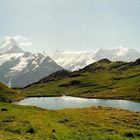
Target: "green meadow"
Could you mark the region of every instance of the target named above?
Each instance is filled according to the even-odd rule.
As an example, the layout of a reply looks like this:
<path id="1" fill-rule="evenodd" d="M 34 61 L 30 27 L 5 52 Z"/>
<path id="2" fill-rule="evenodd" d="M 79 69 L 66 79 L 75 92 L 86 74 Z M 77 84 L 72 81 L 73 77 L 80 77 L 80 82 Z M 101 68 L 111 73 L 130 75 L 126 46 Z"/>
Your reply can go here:
<path id="1" fill-rule="evenodd" d="M 97 107 L 93 107 L 81 109 L 71 109 L 59 110 L 55 111 L 47 110 L 35 107 L 23 106 L 15 105 L 7 103 L 0 103 L 0 139 L 3 140 L 140 140 L 140 113 L 135 112 L 131 112 L 117 109 Z"/>
<path id="2" fill-rule="evenodd" d="M 76 76 L 56 77 L 48 81 L 44 82 L 39 82 L 31 85 L 25 88 L 19 89 L 20 88 L 12 89 L 0 83 L 0 140 L 140 140 L 140 112 L 130 112 L 126 110 L 116 109 L 111 108 L 107 107 L 97 107 L 70 109 L 56 110 L 52 110 L 42 109 L 37 107 L 25 106 L 16 105 L 12 103 L 21 99 L 32 96 L 57 96 L 66 95 L 93 98 L 120 99 L 140 100 L 140 65 L 131 66 L 127 63 L 119 62 L 102 62 L 102 61 L 93 64 L 77 72 L 78 73 Z M 122 69 L 119 67 L 123 67 Z"/>
<path id="3" fill-rule="evenodd" d="M 140 65 L 132 66 L 129 67 L 129 63 L 119 62 L 97 62 L 87 67 L 82 70 L 77 72 L 79 76 L 70 76 L 63 78 L 56 78 L 53 80 L 46 82 L 40 82 L 36 84 L 34 84 L 28 87 L 21 90 L 21 92 L 25 93 L 27 97 L 28 96 L 56 96 L 63 95 L 78 96 L 82 97 L 101 98 L 126 99 L 137 100 L 139 100 L 140 98 Z M 124 67 L 124 70 L 119 68 Z"/>

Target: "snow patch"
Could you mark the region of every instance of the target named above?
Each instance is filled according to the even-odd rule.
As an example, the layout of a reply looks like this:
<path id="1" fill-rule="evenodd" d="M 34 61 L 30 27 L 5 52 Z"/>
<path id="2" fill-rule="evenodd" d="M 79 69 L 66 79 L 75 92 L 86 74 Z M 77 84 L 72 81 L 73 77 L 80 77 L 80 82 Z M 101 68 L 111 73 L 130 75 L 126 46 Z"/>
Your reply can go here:
<path id="1" fill-rule="evenodd" d="M 106 58 L 112 61 L 124 61 L 128 62 L 130 61 L 134 61 L 138 58 L 140 57 L 140 53 L 139 52 L 135 50 L 122 47 L 115 49 L 98 49 L 94 51 L 79 51 L 75 52 L 69 51 L 61 51 L 57 50 L 54 54 L 54 56 L 52 57 L 56 63 L 57 63 L 64 68 L 73 71 L 78 70 L 90 64 L 102 59 Z"/>
<path id="2" fill-rule="evenodd" d="M 0 65 L 1 65 L 9 61 L 12 61 L 13 58 L 14 60 L 22 56 L 23 54 L 24 53 L 20 53 L 14 54 L 16 53 L 12 54 L 6 54 L 0 55 Z"/>
<path id="3" fill-rule="evenodd" d="M 21 56 L 20 61 L 15 67 L 11 68 L 12 71 L 17 71 L 15 72 L 19 71 L 17 72 L 21 71 L 27 66 L 28 62 L 28 58 L 22 57 Z"/>
<path id="4" fill-rule="evenodd" d="M 124 56 L 128 53 L 129 49 L 128 48 L 120 47 L 117 53 L 118 58 L 119 57 Z"/>

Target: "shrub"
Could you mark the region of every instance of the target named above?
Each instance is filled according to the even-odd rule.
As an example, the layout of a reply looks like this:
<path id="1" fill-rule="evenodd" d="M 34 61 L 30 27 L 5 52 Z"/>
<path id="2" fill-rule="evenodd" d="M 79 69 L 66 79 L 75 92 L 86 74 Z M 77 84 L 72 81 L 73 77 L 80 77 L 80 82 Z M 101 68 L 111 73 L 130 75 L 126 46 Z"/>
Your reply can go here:
<path id="1" fill-rule="evenodd" d="M 130 137 L 134 138 L 135 137 L 133 132 L 127 132 L 123 135 L 125 135 L 125 137 Z"/>
<path id="2" fill-rule="evenodd" d="M 36 132 L 34 128 L 33 127 L 29 127 L 31 128 L 27 128 L 29 129 L 25 132 L 32 134 L 34 134 Z"/>

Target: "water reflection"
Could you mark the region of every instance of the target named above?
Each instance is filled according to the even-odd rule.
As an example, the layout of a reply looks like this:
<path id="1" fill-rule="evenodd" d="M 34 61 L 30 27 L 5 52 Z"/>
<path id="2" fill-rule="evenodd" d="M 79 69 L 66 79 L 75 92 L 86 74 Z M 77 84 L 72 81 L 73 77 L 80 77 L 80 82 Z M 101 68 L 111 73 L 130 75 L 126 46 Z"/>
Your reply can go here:
<path id="1" fill-rule="evenodd" d="M 98 99 L 92 99 L 80 98 L 67 96 L 64 96 L 60 97 L 41 97 L 27 98 L 20 101 L 15 104 L 26 105 L 28 105 L 37 106 L 42 108 L 55 110 L 56 109 L 73 108 L 81 108 L 93 106 L 102 106 L 109 107 L 120 108 L 125 109 L 131 111 L 139 111 L 140 113 L 140 103 L 135 102 L 126 100 L 116 100 Z"/>

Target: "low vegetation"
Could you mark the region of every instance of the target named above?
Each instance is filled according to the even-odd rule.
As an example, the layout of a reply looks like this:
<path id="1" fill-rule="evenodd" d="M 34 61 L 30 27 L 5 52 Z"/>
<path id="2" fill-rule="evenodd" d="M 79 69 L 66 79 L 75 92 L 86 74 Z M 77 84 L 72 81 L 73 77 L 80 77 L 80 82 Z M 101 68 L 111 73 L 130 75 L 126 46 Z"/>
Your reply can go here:
<path id="1" fill-rule="evenodd" d="M 3 140 L 140 140 L 140 113 L 134 112 L 130 112 L 122 110 L 109 108 L 95 107 L 88 108 L 82 109 L 69 109 L 54 111 L 40 109 L 40 108 L 24 106 L 20 106 L 7 103 L 0 103 L 0 139 Z"/>
<path id="2" fill-rule="evenodd" d="M 0 102 L 13 102 L 23 98 L 23 94 L 22 93 L 21 95 L 19 90 L 15 90 L 8 87 L 1 83 L 0 84 Z"/>
<path id="3" fill-rule="evenodd" d="M 67 95 L 84 97 L 99 98 L 108 98 L 123 99 L 140 100 L 140 64 L 135 62 L 134 63 L 114 62 L 109 62 L 111 61 L 105 59 L 96 63 L 92 64 L 77 72 L 75 72 L 70 75 L 66 76 L 63 78 L 53 78 L 53 80 L 44 80 L 30 86 L 21 90 L 21 92 L 25 93 L 27 97 L 28 96 L 52 96 Z"/>
<path id="4" fill-rule="evenodd" d="M 84 97 L 99 98 L 106 98 L 140 100 L 140 62 L 138 61 L 134 63 L 115 62 L 111 62 L 108 60 L 103 60 L 96 63 L 92 64 L 77 72 L 70 73 L 70 72 L 61 71 L 61 76 L 59 73 L 50 75 L 49 78 L 45 78 L 34 84 L 22 89 L 11 89 L 4 85 L 0 83 L 0 140 L 140 140 L 140 112 L 130 112 L 126 110 L 98 107 L 94 107 L 79 109 L 49 110 L 28 106 L 22 106 L 16 105 L 9 103 L 31 96 L 54 96 L 67 95 Z"/>

